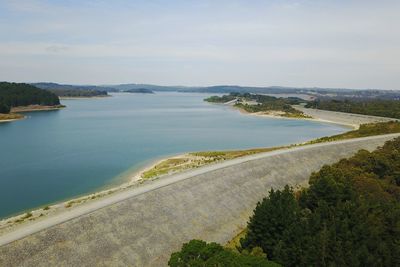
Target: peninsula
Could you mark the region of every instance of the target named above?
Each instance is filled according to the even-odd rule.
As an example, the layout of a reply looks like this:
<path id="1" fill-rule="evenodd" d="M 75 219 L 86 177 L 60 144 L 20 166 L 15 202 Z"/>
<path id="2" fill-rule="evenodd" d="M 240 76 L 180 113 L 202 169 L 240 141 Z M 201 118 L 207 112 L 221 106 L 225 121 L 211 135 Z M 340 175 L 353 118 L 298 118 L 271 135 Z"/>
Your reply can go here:
<path id="1" fill-rule="evenodd" d="M 311 118 L 300 111 L 292 107 L 292 105 L 297 105 L 301 103 L 305 102 L 305 100 L 295 97 L 279 98 L 272 96 L 258 94 L 244 93 L 235 93 L 233 92 L 228 95 L 218 96 L 213 96 L 205 99 L 205 101 L 213 103 L 220 103 L 233 106 L 239 109 L 244 112 L 257 114 L 260 115 L 267 115 L 284 117 L 291 118 Z"/>
<path id="2" fill-rule="evenodd" d="M 48 110 L 55 110 L 66 107 L 60 104 L 59 96 L 52 93 L 42 89 L 37 88 L 31 85 L 23 83 L 16 83 L 0 82 L 0 122 L 10 121 L 24 118 L 23 114 L 18 114 L 21 112 L 41 111 Z"/>

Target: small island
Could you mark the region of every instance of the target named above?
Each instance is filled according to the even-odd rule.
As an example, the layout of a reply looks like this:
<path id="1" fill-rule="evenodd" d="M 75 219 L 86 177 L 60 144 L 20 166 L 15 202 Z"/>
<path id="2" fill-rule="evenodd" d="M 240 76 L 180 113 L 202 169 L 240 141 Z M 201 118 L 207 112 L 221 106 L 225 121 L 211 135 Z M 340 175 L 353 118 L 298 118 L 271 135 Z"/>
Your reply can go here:
<path id="1" fill-rule="evenodd" d="M 25 83 L 16 83 L 0 82 L 0 122 L 11 121 L 24 118 L 24 116 L 19 112 L 25 112 L 49 110 L 55 110 L 66 107 L 61 104 L 58 96 L 50 92 Z"/>
<path id="2" fill-rule="evenodd" d="M 154 91 L 150 90 L 152 89 L 143 88 L 136 88 L 132 89 L 129 89 L 124 91 L 124 92 L 129 93 L 133 93 L 148 94 L 154 94 Z"/>
<path id="3" fill-rule="evenodd" d="M 212 96 L 204 100 L 212 103 L 220 103 L 234 106 L 244 112 L 257 114 L 283 117 L 296 118 L 311 118 L 308 116 L 302 112 L 292 107 L 292 105 L 297 105 L 306 101 L 297 97 L 279 98 L 275 97 L 266 95 L 246 93 L 230 93 L 229 95 L 217 96 Z"/>

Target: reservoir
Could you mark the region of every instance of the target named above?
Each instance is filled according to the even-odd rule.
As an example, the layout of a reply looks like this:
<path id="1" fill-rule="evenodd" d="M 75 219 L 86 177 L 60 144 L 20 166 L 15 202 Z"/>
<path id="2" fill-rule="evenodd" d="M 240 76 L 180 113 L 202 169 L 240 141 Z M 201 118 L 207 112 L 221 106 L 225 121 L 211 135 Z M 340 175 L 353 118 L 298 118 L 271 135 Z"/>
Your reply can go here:
<path id="1" fill-rule="evenodd" d="M 164 92 L 153 94 L 139 94 L 117 93 L 105 98 L 61 100 L 68 107 L 63 110 L 25 113 L 28 118 L 24 120 L 0 124 L 0 219 L 25 211 L 85 194 L 121 183 L 127 177 L 127 173 L 135 171 L 154 160 L 171 155 L 194 151 L 238 149 L 261 147 L 269 147 L 301 142 L 319 137 L 345 132 L 349 129 L 338 125 L 303 120 L 275 119 L 243 114 L 228 106 L 212 104 L 203 101 L 209 94 Z"/>

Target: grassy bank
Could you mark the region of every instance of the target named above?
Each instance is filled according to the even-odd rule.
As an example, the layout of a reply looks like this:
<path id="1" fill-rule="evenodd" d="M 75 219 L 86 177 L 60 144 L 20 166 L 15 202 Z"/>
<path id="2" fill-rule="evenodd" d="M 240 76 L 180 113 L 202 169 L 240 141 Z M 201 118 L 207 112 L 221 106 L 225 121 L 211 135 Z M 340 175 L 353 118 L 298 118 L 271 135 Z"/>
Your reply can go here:
<path id="1" fill-rule="evenodd" d="M 20 114 L 14 113 L 4 114 L 0 113 L 0 122 L 3 121 L 16 120 L 24 118 L 24 116 Z"/>
<path id="2" fill-rule="evenodd" d="M 206 165 L 237 158 L 264 152 L 267 152 L 283 148 L 285 147 L 274 147 L 272 148 L 262 148 L 242 150 L 222 151 L 216 151 L 194 152 L 166 159 L 159 162 L 149 169 L 145 171 L 141 174 L 141 178 L 146 179 L 158 177 L 164 175 L 171 174 L 179 172 L 186 170 L 200 167 Z"/>

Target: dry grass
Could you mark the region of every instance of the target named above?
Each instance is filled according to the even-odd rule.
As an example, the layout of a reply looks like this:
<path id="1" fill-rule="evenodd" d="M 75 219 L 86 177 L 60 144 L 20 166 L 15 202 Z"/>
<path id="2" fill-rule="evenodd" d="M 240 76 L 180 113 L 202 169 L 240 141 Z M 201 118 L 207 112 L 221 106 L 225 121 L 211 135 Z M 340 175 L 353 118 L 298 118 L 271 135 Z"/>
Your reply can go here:
<path id="1" fill-rule="evenodd" d="M 229 241 L 228 242 L 224 247 L 232 250 L 236 251 L 238 250 L 236 249 L 241 247 L 240 240 L 241 239 L 245 237 L 247 232 L 247 228 L 246 228 L 239 233 L 233 238 Z"/>
<path id="2" fill-rule="evenodd" d="M 4 114 L 0 113 L 0 121 L 3 120 L 9 120 L 22 119 L 24 116 L 20 114 L 12 113 L 8 114 Z"/>
<path id="3" fill-rule="evenodd" d="M 172 158 L 164 160 L 157 164 L 152 168 L 142 173 L 141 178 L 145 179 L 149 179 L 157 177 L 164 175 L 176 173 L 184 170 L 196 168 L 206 165 L 232 159 L 264 152 L 267 152 L 283 148 L 284 147 L 275 147 L 273 148 L 261 148 L 244 150 L 222 151 L 217 151 L 195 152 L 186 154 L 182 156 Z"/>

